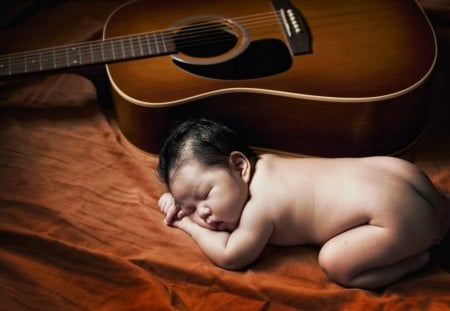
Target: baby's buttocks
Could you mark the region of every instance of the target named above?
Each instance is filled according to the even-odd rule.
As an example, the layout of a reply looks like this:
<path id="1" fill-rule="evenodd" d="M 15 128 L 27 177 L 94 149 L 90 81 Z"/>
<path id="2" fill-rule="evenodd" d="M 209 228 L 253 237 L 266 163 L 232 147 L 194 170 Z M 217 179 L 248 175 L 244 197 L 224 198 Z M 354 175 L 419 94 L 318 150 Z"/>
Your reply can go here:
<path id="1" fill-rule="evenodd" d="M 330 168 L 329 174 L 318 183 L 320 187 L 317 191 L 316 207 L 318 211 L 316 220 L 319 240 L 323 242 L 342 232 L 361 225 L 372 225 L 384 228 L 389 228 L 391 234 L 400 239 L 410 239 L 419 238 L 421 230 L 436 230 L 439 226 L 438 217 L 431 203 L 427 198 L 413 183 L 418 181 L 408 177 L 414 168 L 397 159 L 391 160 L 383 158 L 372 158 L 343 162 L 336 161 L 337 166 Z"/>

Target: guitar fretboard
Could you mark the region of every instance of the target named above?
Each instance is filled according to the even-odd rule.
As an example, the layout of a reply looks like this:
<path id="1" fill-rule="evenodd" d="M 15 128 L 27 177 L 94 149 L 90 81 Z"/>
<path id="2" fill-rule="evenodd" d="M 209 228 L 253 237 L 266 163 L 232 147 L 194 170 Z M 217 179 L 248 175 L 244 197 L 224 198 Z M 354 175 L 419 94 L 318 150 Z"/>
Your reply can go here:
<path id="1" fill-rule="evenodd" d="M 76 67 L 102 63 L 108 63 L 139 58 L 159 56 L 175 53 L 176 51 L 175 41 L 172 34 L 168 32 L 157 32 L 100 40 L 90 41 L 82 43 L 72 44 L 58 47 L 41 49 L 25 52 L 0 55 L 0 77 L 12 76 L 16 75 Z"/>

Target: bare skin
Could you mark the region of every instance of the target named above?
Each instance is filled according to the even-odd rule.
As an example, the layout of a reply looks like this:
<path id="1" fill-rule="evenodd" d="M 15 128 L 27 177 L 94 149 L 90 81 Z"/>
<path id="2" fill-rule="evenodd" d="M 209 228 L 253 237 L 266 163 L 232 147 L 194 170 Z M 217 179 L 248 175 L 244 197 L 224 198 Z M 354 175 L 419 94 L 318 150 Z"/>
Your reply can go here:
<path id="1" fill-rule="evenodd" d="M 169 192 L 162 195 L 159 202 L 167 224 L 180 228 L 192 236 L 206 255 L 216 264 L 226 269 L 239 269 L 253 262 L 261 253 L 266 244 L 283 245 L 298 245 L 313 244 L 321 246 L 318 262 L 331 279 L 345 286 L 372 289 L 383 287 L 426 265 L 429 259 L 428 249 L 446 236 L 450 221 L 450 198 L 438 193 L 428 178 L 413 165 L 405 161 L 388 157 L 375 157 L 352 159 L 287 158 L 268 154 L 260 156 L 255 165 L 239 152 L 233 152 L 230 156 L 231 170 L 219 167 L 206 167 L 193 160 L 188 161 L 170 175 Z"/>

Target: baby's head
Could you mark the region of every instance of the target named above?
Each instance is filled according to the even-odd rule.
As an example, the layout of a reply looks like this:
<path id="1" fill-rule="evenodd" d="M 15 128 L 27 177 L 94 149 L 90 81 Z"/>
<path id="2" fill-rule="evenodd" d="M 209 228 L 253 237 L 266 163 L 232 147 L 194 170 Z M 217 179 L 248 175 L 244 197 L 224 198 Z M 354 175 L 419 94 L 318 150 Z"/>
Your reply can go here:
<path id="1" fill-rule="evenodd" d="M 255 152 L 248 146 L 243 141 L 236 132 L 217 122 L 206 119 L 195 119 L 186 121 L 176 128 L 174 132 L 168 137 L 160 152 L 159 162 L 157 170 L 161 179 L 169 186 L 171 175 L 187 161 L 191 160 L 195 160 L 206 166 L 218 166 L 226 168 L 230 168 L 230 163 L 229 159 L 230 155 L 233 151 L 238 151 L 245 155 L 248 159 L 253 160 L 256 156 Z"/>

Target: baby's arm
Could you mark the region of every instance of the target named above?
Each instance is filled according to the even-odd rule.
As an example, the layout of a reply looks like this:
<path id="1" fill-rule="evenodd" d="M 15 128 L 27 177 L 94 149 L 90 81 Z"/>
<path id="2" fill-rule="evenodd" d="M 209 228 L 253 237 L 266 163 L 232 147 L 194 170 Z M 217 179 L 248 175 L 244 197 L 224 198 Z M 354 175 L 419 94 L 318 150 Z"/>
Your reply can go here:
<path id="1" fill-rule="evenodd" d="M 261 224 L 257 226 L 241 224 L 233 232 L 221 231 L 214 231 L 200 226 L 195 223 L 188 217 L 185 217 L 180 220 L 175 221 L 174 225 L 191 235 L 201 249 L 209 258 L 213 262 L 217 265 L 225 269 L 232 270 L 236 270 L 244 267 L 256 260 L 267 243 L 273 231 L 272 226 Z"/>
<path id="2" fill-rule="evenodd" d="M 159 201 L 160 209 L 166 214 L 165 221 L 166 223 L 181 229 L 192 236 L 199 246 L 209 259 L 217 265 L 225 269 L 234 270 L 242 268 L 254 261 L 260 254 L 267 243 L 273 231 L 272 225 L 268 223 L 264 223 L 261 218 L 255 217 L 248 219 L 242 219 L 238 228 L 231 232 L 223 231 L 215 231 L 204 228 L 196 224 L 188 217 L 184 217 L 181 210 L 176 207 L 170 194 L 164 194 Z"/>

